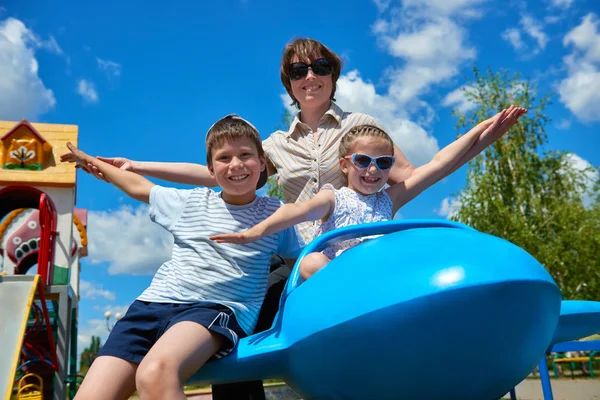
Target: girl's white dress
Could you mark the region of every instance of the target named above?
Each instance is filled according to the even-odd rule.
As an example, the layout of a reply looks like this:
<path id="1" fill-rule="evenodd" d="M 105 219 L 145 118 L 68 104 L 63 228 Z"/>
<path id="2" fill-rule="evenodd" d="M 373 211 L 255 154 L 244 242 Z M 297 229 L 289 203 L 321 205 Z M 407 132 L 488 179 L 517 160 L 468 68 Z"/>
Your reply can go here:
<path id="1" fill-rule="evenodd" d="M 333 190 L 335 198 L 335 206 L 333 211 L 327 220 L 323 224 L 317 223 L 315 237 L 341 227 L 372 222 L 387 221 L 392 219 L 392 202 L 387 193 L 383 190 L 371 195 L 365 196 L 347 187 L 336 189 L 330 184 L 326 184 L 320 190 Z M 351 239 L 338 243 L 326 248 L 323 252 L 328 258 L 333 259 L 344 251 L 378 235 Z"/>

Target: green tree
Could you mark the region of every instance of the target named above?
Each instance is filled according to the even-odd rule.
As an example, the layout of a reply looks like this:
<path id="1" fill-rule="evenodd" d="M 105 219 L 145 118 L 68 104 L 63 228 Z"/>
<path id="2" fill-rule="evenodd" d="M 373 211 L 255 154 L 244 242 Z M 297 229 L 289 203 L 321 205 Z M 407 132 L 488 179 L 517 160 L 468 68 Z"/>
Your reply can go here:
<path id="1" fill-rule="evenodd" d="M 476 107 L 465 114 L 455 109 L 454 114 L 458 119 L 457 128 L 462 130 L 475 124 L 514 104 L 528 109 L 528 113 L 502 138 L 468 163 L 467 184 L 458 196 L 460 206 L 451 218 L 469 225 L 480 231 L 506 239 L 527 251 L 548 269 L 567 299 L 597 299 L 600 295 L 600 222 L 598 201 L 590 208 L 585 208 L 582 202 L 585 180 L 584 172 L 574 169 L 565 153 L 545 150 L 547 142 L 545 126 L 550 120 L 545 111 L 550 102 L 550 95 L 541 96 L 536 85 L 516 74 L 488 71 L 483 73 L 476 69 L 464 89 L 464 94 Z"/>
<path id="2" fill-rule="evenodd" d="M 96 336 L 92 336 L 90 346 L 84 349 L 80 356 L 80 374 L 85 375 L 89 369 L 92 363 L 96 357 L 101 347 L 101 342 L 100 337 Z"/>
<path id="3" fill-rule="evenodd" d="M 277 198 L 283 201 L 285 200 L 283 193 L 277 182 L 277 175 L 275 174 L 270 176 L 267 182 L 267 188 L 266 193 L 268 196 Z M 279 126 L 274 129 L 277 130 L 288 130 L 294 118 L 292 114 L 288 109 L 284 109 Z"/>

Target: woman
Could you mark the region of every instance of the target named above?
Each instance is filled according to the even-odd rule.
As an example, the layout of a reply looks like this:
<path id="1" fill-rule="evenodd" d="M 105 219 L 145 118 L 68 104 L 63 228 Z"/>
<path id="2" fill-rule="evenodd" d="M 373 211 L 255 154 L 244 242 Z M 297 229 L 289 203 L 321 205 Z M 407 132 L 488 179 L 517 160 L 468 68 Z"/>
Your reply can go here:
<path id="1" fill-rule="evenodd" d="M 338 157 L 339 142 L 346 132 L 354 126 L 364 124 L 380 125 L 372 116 L 355 112 L 345 112 L 335 104 L 334 99 L 337 81 L 341 73 L 341 59 L 323 44 L 313 39 L 301 38 L 293 41 L 285 47 L 280 68 L 281 80 L 294 105 L 300 110 L 287 131 L 278 131 L 271 134 L 263 143 L 267 159 L 269 175 L 277 173 L 277 182 L 283 192 L 286 202 L 304 201 L 313 197 L 324 184 L 331 184 L 338 189 L 345 184 L 344 176 L 339 168 Z M 216 185 L 206 167 L 198 164 L 180 163 L 137 162 L 123 158 L 99 158 L 122 169 L 169 181 L 210 187 Z M 269 286 L 255 333 L 269 328 L 276 313 L 280 295 L 290 271 L 282 260 L 273 263 Z M 264 393 L 260 381 L 240 384 L 213 385 L 213 399 L 264 399 Z M 389 175 L 388 183 L 392 184 L 406 180 L 416 170 L 405 157 L 398 147 L 394 146 L 395 163 Z M 469 150 L 450 173 L 467 162 L 491 143 L 479 140 Z M 297 226 L 304 240 L 309 243 L 313 239 L 314 222 L 307 222 Z M 93 166 L 89 165 L 84 169 L 101 179 L 105 179 Z M 264 185 L 266 176 L 258 184 Z"/>

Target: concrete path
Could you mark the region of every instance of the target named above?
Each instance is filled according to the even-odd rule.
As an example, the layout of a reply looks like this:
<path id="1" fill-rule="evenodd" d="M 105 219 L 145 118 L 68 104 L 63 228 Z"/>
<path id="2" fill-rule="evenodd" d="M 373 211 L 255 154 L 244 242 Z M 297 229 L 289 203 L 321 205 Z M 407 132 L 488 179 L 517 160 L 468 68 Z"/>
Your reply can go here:
<path id="1" fill-rule="evenodd" d="M 551 380 L 554 400 L 600 400 L 600 379 L 597 378 L 593 380 L 589 379 L 574 379 L 576 380 L 567 379 Z M 526 379 L 517 386 L 516 393 L 518 400 L 544 400 L 540 380 L 536 379 Z M 504 399 L 510 398 L 507 394 Z"/>
<path id="2" fill-rule="evenodd" d="M 552 385 L 554 400 L 600 400 L 600 379 L 578 379 L 572 380 L 568 379 L 552 380 Z M 540 380 L 536 379 L 526 379 L 517 386 L 516 393 L 518 400 L 544 400 L 543 397 Z M 267 400 L 302 400 L 295 393 L 285 386 L 275 386 L 267 389 L 266 394 Z M 188 400 L 211 400 L 212 396 L 209 390 L 199 390 L 188 396 Z M 508 393 L 503 399 L 510 399 Z M 134 400 L 134 398 L 129 399 Z"/>

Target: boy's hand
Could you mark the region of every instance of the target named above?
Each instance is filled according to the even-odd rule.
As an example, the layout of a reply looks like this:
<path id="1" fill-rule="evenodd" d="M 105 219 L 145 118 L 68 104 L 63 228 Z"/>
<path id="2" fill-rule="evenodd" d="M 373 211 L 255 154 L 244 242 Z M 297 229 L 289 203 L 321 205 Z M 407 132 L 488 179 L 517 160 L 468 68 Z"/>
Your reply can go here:
<path id="1" fill-rule="evenodd" d="M 89 155 L 78 149 L 69 142 L 68 141 L 67 146 L 70 152 L 63 154 L 60 158 L 61 162 L 74 162 L 78 164 L 77 166 L 81 168 L 87 172 L 86 167 L 91 164 L 94 159 L 93 157 Z"/>
<path id="2" fill-rule="evenodd" d="M 126 158 L 118 157 L 113 158 L 97 156 L 96 159 L 97 160 L 110 164 L 122 170 L 129 171 L 133 171 L 134 167 L 134 162 Z M 78 163 L 75 168 L 80 168 L 85 172 L 90 174 L 101 180 L 108 182 L 110 182 L 98 169 L 97 167 L 90 162 L 84 163 L 86 164 Z M 72 151 L 62 154 L 59 159 L 63 162 L 75 162 Z"/>
<path id="3" fill-rule="evenodd" d="M 247 244 L 254 241 L 259 239 L 261 235 L 254 234 L 251 229 L 238 233 L 220 234 L 211 236 L 209 239 L 219 243 Z"/>

